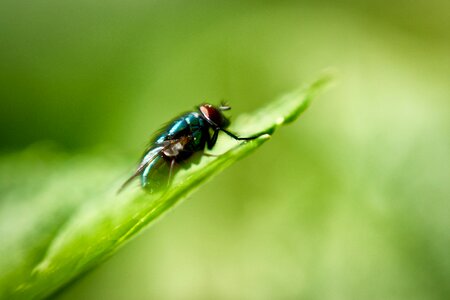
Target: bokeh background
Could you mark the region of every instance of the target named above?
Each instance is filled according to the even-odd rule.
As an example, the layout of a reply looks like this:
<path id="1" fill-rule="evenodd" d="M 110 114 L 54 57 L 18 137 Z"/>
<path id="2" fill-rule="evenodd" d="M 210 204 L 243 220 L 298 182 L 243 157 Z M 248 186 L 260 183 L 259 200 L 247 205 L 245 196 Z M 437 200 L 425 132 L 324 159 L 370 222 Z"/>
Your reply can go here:
<path id="1" fill-rule="evenodd" d="M 68 180 L 58 180 L 58 169 L 70 173 L 73 156 L 84 155 L 95 165 L 106 157 L 115 157 L 107 166 L 126 177 L 140 155 L 149 135 L 167 120 L 201 102 L 227 100 L 233 105 L 233 116 L 255 109 L 282 94 L 316 78 L 322 70 L 331 68 L 339 74 L 336 85 L 319 98 L 298 122 L 280 131 L 257 152 L 212 180 L 160 221 L 120 250 L 114 257 L 56 295 L 56 299 L 448 299 L 450 293 L 450 187 L 449 85 L 450 73 L 450 2 L 442 0 L 392 1 L 325 0 L 317 1 L 184 1 L 140 0 L 118 1 L 32 1 L 2 0 L 0 7 L 0 169 L 2 197 L 27 203 L 30 193 L 20 192 L 33 184 L 33 192 Z M 20 163 L 46 148 L 37 165 Z M 59 166 L 53 170 L 55 155 Z"/>

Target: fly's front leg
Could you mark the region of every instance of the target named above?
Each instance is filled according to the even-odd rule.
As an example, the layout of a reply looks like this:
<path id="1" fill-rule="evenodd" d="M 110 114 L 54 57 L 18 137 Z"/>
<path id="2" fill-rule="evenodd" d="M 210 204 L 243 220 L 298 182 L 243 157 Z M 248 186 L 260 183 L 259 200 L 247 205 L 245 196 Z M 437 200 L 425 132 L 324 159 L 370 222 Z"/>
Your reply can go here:
<path id="1" fill-rule="evenodd" d="M 221 130 L 225 133 L 231 137 L 236 140 L 242 140 L 246 141 L 255 139 L 261 136 L 261 134 L 256 136 L 248 137 L 239 137 L 233 133 L 223 128 L 220 128 L 220 130 Z"/>
<path id="2" fill-rule="evenodd" d="M 209 133 L 208 136 L 207 143 L 207 147 L 210 151 L 213 148 L 217 141 L 218 136 L 220 129 L 215 129 L 212 137 L 209 137 Z"/>
<path id="3" fill-rule="evenodd" d="M 210 150 L 213 148 L 217 141 L 218 136 L 220 129 L 215 129 L 211 138 L 208 133 L 207 138 L 208 136 L 207 143 L 207 149 Z M 204 152 L 203 154 L 208 157 L 218 157 L 218 155 L 216 155 Z"/>

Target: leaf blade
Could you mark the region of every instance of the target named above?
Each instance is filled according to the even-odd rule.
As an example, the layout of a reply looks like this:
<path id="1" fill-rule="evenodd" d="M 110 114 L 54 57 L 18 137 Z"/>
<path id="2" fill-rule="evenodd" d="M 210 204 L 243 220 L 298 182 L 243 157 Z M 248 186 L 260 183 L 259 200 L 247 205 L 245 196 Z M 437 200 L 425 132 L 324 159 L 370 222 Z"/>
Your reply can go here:
<path id="1" fill-rule="evenodd" d="M 103 261 L 115 252 L 131 238 L 137 235 L 141 230 L 160 217 L 193 192 L 202 184 L 235 162 L 254 151 L 269 139 L 280 126 L 293 122 L 309 105 L 314 96 L 329 82 L 329 76 L 318 80 L 308 87 L 287 95 L 252 114 L 242 116 L 233 124 L 236 129 L 244 129 L 239 132 L 242 136 L 259 133 L 268 133 L 248 142 L 237 143 L 233 140 L 222 140 L 217 147 L 222 155 L 211 158 L 203 158 L 199 164 L 181 171 L 175 176 L 173 185 L 163 194 L 147 194 L 140 189 L 136 190 L 129 189 L 118 196 L 115 195 L 116 187 L 106 187 L 104 191 L 91 197 L 91 201 L 80 202 L 79 206 L 74 206 L 73 211 L 64 222 L 60 222 L 52 239 L 46 245 L 42 255 L 32 263 L 32 267 L 25 267 L 24 272 L 28 276 L 14 277 L 0 276 L 0 285 L 6 287 L 1 295 L 5 295 L 9 298 L 41 298 L 51 294 L 61 287 Z"/>

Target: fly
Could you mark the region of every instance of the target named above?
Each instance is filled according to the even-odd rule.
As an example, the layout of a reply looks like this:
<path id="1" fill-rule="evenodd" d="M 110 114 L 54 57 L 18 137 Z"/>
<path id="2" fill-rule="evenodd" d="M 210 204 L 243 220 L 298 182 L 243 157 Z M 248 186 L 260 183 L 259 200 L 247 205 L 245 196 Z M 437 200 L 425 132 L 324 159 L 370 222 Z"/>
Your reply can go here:
<path id="1" fill-rule="evenodd" d="M 239 141 L 244 140 L 251 140 L 260 136 L 244 137 L 239 137 L 226 129 L 230 123 L 222 112 L 230 109 L 232 107 L 222 104 L 218 107 L 208 104 L 202 104 L 194 111 L 183 114 L 178 117 L 159 132 L 155 136 L 151 141 L 151 143 L 144 153 L 138 166 L 134 173 L 121 187 L 119 192 L 133 180 L 139 176 L 142 188 L 147 188 L 151 182 L 157 182 L 157 176 L 163 166 L 169 166 L 167 182 L 170 184 L 172 178 L 175 165 L 187 161 L 190 157 L 196 153 L 204 153 L 205 148 L 211 150 L 217 142 L 218 135 L 220 131 L 225 133 L 232 138 Z"/>

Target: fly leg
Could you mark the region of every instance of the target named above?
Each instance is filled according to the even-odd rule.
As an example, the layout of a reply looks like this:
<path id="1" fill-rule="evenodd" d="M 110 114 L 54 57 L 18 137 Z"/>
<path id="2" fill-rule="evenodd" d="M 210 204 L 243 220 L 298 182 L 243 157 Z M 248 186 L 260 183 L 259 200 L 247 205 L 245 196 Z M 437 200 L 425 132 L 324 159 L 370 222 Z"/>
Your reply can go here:
<path id="1" fill-rule="evenodd" d="M 208 131 L 207 138 L 207 147 L 210 151 L 213 148 L 217 141 L 218 136 L 220 129 L 215 129 L 213 134 L 212 137 L 209 137 L 209 133 Z"/>
<path id="2" fill-rule="evenodd" d="M 171 185 L 173 178 L 172 179 L 173 175 L 173 171 L 175 164 L 175 159 L 172 159 L 170 162 L 169 174 L 168 176 L 167 187 L 169 187 Z"/>
<path id="3" fill-rule="evenodd" d="M 209 132 L 208 131 L 207 138 L 206 142 L 207 144 L 207 149 L 210 150 L 213 148 L 217 141 L 219 131 L 221 130 L 219 129 L 215 129 L 217 130 L 214 130 L 212 137 L 209 136 Z M 220 155 L 216 155 L 204 152 L 203 154 L 208 157 L 217 157 Z"/>
<path id="4" fill-rule="evenodd" d="M 255 139 L 261 136 L 261 134 L 255 136 L 249 137 L 239 137 L 233 133 L 223 128 L 220 128 L 218 129 L 222 131 L 234 139 L 240 141 L 238 140 L 242 140 L 246 141 Z"/>
<path id="5" fill-rule="evenodd" d="M 251 140 L 258 138 L 261 134 L 256 136 L 248 137 L 239 137 L 231 132 L 223 128 L 216 128 L 213 133 L 212 137 L 208 138 L 207 141 L 207 147 L 210 151 L 213 148 L 217 141 L 218 135 L 220 131 L 222 131 L 234 139 L 239 141 L 242 140 L 246 141 Z M 219 155 L 210 154 L 208 153 L 204 153 L 205 156 L 214 157 L 218 157 Z"/>
<path id="6" fill-rule="evenodd" d="M 204 152 L 203 155 L 207 157 L 218 157 L 221 155 L 217 155 L 209 153 Z"/>

